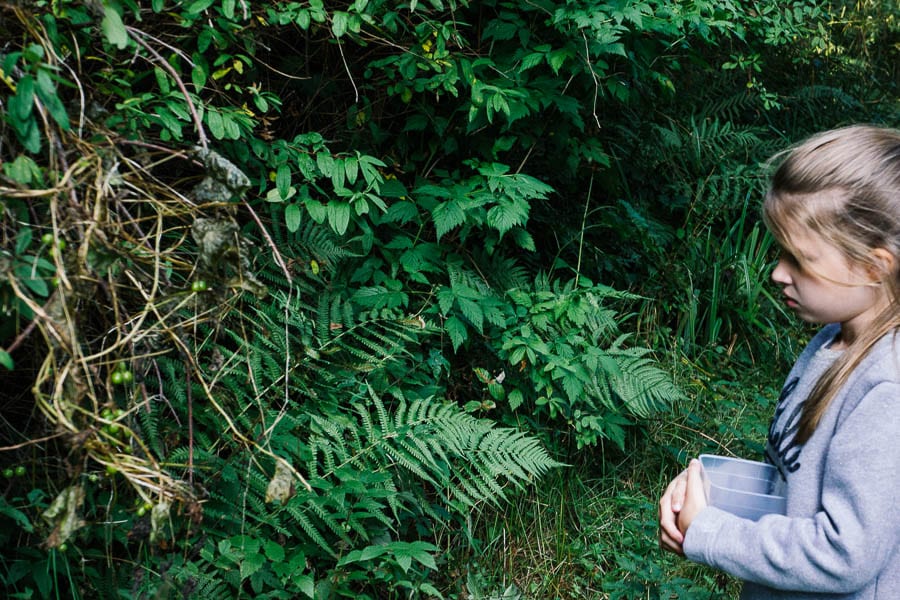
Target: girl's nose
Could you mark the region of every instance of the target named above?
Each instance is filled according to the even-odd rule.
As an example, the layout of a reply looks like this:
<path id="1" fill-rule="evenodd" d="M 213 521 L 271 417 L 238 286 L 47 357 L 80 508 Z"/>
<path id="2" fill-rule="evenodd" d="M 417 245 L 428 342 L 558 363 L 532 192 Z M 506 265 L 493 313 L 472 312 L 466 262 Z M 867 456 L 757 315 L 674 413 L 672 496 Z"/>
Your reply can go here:
<path id="1" fill-rule="evenodd" d="M 789 271 L 786 265 L 786 260 L 781 256 L 772 272 L 771 277 L 772 281 L 781 285 L 788 285 L 791 281 Z"/>

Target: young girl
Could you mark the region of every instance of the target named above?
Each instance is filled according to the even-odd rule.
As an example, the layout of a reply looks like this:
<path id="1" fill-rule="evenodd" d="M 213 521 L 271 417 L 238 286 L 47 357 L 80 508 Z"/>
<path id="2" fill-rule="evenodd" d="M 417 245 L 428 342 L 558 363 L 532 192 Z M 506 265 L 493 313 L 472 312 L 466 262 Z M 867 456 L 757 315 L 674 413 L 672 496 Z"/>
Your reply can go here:
<path id="1" fill-rule="evenodd" d="M 660 501 L 660 547 L 723 570 L 745 581 L 741 599 L 804 598 L 900 600 L 900 337 L 900 131 L 860 125 L 820 133 L 791 150 L 775 172 L 763 206 L 764 220 L 783 250 L 771 279 L 782 288 L 785 304 L 805 321 L 825 324 L 798 358 L 783 387 L 770 428 L 765 457 L 786 481 L 787 515 L 767 515 L 753 522 L 707 505 L 696 459 L 669 485 Z"/>

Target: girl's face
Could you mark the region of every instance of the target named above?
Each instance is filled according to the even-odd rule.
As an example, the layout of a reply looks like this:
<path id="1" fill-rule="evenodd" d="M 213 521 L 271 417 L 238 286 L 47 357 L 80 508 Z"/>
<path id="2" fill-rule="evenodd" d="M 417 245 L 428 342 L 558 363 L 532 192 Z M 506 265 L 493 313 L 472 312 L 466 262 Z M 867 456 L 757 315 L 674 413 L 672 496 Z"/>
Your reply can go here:
<path id="1" fill-rule="evenodd" d="M 773 281 L 781 287 L 788 307 L 805 321 L 815 323 L 842 323 L 841 339 L 837 342 L 842 346 L 851 343 L 858 333 L 862 332 L 889 303 L 891 299 L 884 286 L 877 283 L 871 268 L 866 265 L 851 263 L 841 251 L 818 235 L 808 231 L 794 233 L 789 237 L 797 256 L 787 251 L 783 252 L 772 274 Z"/>

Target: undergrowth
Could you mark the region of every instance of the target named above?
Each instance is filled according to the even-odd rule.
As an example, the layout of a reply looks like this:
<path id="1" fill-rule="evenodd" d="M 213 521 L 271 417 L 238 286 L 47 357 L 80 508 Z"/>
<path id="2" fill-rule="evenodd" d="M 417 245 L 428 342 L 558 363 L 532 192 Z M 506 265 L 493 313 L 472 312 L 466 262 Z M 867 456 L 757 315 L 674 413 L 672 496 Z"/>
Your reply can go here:
<path id="1" fill-rule="evenodd" d="M 784 373 L 781 362 L 750 365 L 723 355 L 703 366 L 684 363 L 679 370 L 687 396 L 672 414 L 656 419 L 629 444 L 630 452 L 603 446 L 578 455 L 578 461 L 545 477 L 541 484 L 516 497 L 510 509 L 477 513 L 472 517 L 473 538 L 481 542 L 467 546 L 461 562 L 453 565 L 454 578 L 471 583 L 466 587 L 456 589 L 460 599 L 500 598 L 542 600 L 732 599 L 738 596 L 739 582 L 713 569 L 696 565 L 659 549 L 657 542 L 657 504 L 660 493 L 690 458 L 705 452 L 760 460 L 768 426 Z M 798 345 L 803 342 L 803 328 L 794 331 Z"/>

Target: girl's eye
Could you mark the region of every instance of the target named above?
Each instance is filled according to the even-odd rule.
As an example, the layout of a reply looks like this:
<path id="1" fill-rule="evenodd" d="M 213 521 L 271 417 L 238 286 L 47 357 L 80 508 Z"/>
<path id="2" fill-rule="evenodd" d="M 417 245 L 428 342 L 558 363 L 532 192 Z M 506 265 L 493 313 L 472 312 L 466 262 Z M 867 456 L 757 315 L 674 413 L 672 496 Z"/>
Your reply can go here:
<path id="1" fill-rule="evenodd" d="M 799 262 L 795 256 L 789 252 L 783 250 L 780 257 L 782 261 L 783 261 L 794 267 L 798 267 L 800 266 Z"/>

